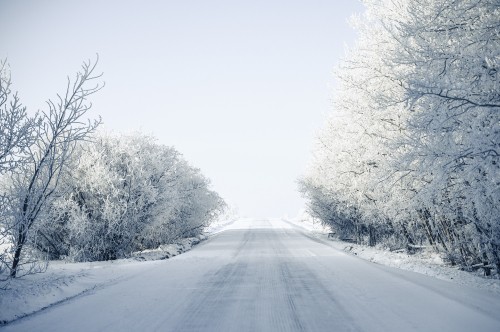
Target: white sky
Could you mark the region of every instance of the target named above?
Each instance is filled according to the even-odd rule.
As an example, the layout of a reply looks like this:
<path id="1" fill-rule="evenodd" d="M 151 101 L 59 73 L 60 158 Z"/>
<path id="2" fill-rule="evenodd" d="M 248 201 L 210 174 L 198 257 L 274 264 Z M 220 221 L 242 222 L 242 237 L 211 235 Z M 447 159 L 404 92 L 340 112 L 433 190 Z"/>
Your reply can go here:
<path id="1" fill-rule="evenodd" d="M 345 46 L 354 44 L 355 32 L 348 26 L 347 19 L 354 13 L 363 11 L 358 0 L 292 1 L 255 0 L 241 1 L 182 0 L 172 1 L 68 1 L 16 1 L 0 0 L 0 58 L 8 58 L 14 85 L 25 105 L 32 110 L 43 108 L 46 100 L 65 90 L 66 75 L 74 75 L 84 60 L 100 55 L 98 70 L 104 72 L 105 88 L 93 98 L 94 107 L 90 116 L 102 115 L 105 129 L 116 131 L 140 130 L 156 137 L 161 143 L 174 146 L 196 167 L 212 180 L 213 187 L 230 203 L 238 207 L 241 216 L 264 217 L 295 215 L 305 204 L 297 190 L 296 179 L 303 173 L 310 158 L 315 134 L 322 126 L 330 107 L 332 70 L 344 54 Z"/>

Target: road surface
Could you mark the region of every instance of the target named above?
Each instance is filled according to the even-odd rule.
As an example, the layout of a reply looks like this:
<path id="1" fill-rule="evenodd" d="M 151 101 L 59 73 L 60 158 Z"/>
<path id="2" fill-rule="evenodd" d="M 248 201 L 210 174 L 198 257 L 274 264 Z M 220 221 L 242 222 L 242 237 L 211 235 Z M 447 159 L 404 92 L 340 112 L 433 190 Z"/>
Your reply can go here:
<path id="1" fill-rule="evenodd" d="M 500 331 L 500 296 L 417 274 L 381 266 L 347 255 L 311 238 L 295 227 L 277 220 L 248 221 L 243 220 L 199 245 L 189 252 L 147 268 L 140 274 L 75 298 L 3 327 L 7 331 L 278 331 Z"/>

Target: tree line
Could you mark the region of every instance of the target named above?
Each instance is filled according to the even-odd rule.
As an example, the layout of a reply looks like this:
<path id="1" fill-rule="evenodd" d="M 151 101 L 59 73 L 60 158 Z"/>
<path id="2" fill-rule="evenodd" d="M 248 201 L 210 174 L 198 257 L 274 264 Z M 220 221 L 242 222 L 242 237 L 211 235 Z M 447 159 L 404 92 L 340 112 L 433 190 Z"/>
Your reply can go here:
<path id="1" fill-rule="evenodd" d="M 339 84 L 334 94 L 333 109 L 327 124 L 318 137 L 312 165 L 299 182 L 300 189 L 307 199 L 310 214 L 336 230 L 340 237 L 371 245 L 380 243 L 392 249 L 430 247 L 442 253 L 452 263 L 467 268 L 484 265 L 500 268 L 500 7 L 497 0 L 364 0 L 366 12 L 351 19 L 359 34 L 357 42 L 336 71 Z"/>
<path id="2" fill-rule="evenodd" d="M 7 64 L 4 60 L 0 65 L 0 274 L 3 279 L 43 271 L 46 259 L 65 259 L 76 261 L 110 260 L 129 256 L 134 251 L 154 248 L 177 239 L 196 235 L 225 209 L 225 203 L 210 187 L 209 180 L 187 162 L 177 150 L 159 143 L 152 137 L 138 133 L 126 135 L 107 134 L 96 131 L 102 119 L 93 120 L 85 118 L 92 105 L 88 98 L 101 89 L 100 75 L 95 73 L 97 62 L 87 61 L 73 79 L 68 79 L 66 92 L 47 102 L 47 110 L 29 115 L 16 93 L 12 91 L 12 83 Z"/>

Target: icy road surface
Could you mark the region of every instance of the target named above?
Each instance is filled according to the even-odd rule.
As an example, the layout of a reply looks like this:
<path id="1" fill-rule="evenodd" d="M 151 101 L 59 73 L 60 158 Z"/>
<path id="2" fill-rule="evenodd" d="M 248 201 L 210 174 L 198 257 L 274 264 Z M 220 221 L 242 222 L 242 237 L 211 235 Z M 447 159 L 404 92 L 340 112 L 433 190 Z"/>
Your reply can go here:
<path id="1" fill-rule="evenodd" d="M 309 238 L 294 226 L 278 220 L 241 220 L 188 252 L 153 266 L 145 266 L 143 273 L 52 307 L 3 327 L 7 331 L 267 331 L 500 331 L 500 298 L 496 295 L 413 273 L 385 267 L 350 256 Z"/>

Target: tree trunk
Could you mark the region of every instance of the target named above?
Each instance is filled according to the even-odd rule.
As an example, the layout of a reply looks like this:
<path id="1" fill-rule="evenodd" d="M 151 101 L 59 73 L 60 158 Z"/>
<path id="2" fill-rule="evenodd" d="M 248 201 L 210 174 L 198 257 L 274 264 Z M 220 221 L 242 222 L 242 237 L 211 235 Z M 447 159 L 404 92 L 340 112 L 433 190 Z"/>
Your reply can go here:
<path id="1" fill-rule="evenodd" d="M 10 273 L 10 278 L 14 278 L 16 277 L 18 265 L 20 260 L 20 256 L 22 251 L 22 248 L 25 242 L 26 238 L 26 236 L 23 229 L 25 227 L 21 227 L 18 233 L 18 237 L 17 246 L 14 255 L 12 266 Z"/>
<path id="2" fill-rule="evenodd" d="M 374 247 L 376 244 L 376 240 L 375 233 L 374 229 L 372 225 L 370 225 L 368 226 L 369 230 L 369 245 L 370 247 Z"/>

